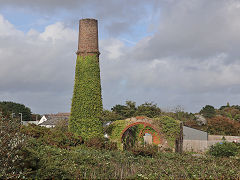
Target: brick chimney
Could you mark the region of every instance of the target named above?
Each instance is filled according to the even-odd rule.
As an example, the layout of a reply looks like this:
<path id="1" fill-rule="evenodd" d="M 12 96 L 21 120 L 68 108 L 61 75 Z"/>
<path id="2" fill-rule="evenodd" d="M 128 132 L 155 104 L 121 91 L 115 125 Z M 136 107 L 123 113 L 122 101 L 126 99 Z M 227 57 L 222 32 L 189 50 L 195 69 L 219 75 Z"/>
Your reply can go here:
<path id="1" fill-rule="evenodd" d="M 98 21 L 94 19 L 81 19 L 79 22 L 79 35 L 78 48 L 77 55 L 83 56 L 90 55 L 97 55 L 97 57 L 100 53 L 99 54 L 98 43 Z"/>

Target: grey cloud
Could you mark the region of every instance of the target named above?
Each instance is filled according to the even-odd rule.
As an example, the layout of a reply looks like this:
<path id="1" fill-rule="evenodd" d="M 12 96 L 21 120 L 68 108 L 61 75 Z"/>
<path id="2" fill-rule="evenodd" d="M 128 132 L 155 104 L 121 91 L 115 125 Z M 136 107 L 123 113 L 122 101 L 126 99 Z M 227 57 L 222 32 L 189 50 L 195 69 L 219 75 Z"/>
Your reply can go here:
<path id="1" fill-rule="evenodd" d="M 120 1 L 116 0 L 111 1 L 107 0 L 90 0 L 92 1 L 84 0 L 47 0 L 11 0 L 7 1 L 3 0 L 0 0 L 1 5 L 0 10 L 6 7 L 15 8 L 24 8 L 25 12 L 27 10 L 32 13 L 37 13 L 42 15 L 55 16 L 63 12 L 69 15 L 65 20 L 68 21 L 77 20 L 81 18 L 87 18 L 89 17 L 98 19 L 105 25 L 104 29 L 112 35 L 118 35 L 131 30 L 131 28 L 139 22 L 147 18 L 149 14 L 149 9 L 153 9 L 155 0 L 148 0 L 147 2 L 142 0 L 124 0 Z M 74 25 L 76 24 L 72 22 Z"/>
<path id="2" fill-rule="evenodd" d="M 155 34 L 146 37 L 137 43 L 136 46 L 128 47 L 121 40 L 115 39 L 105 39 L 100 42 L 101 53 L 100 60 L 104 108 L 110 108 L 117 103 L 122 103 L 126 100 L 132 100 L 140 104 L 146 101 L 153 101 L 163 108 L 181 105 L 188 111 L 198 111 L 208 103 L 217 107 L 227 103 L 234 104 L 239 103 L 240 67 L 238 46 L 240 42 L 238 34 L 240 26 L 238 20 L 240 16 L 238 9 L 238 1 L 230 0 L 196 0 L 166 1 L 162 0 L 157 2 L 156 6 L 161 6 L 161 15 L 157 25 L 158 30 Z M 0 66 L 1 96 L 2 100 L 13 98 L 32 107 L 34 112 L 46 112 L 69 111 L 73 86 L 75 59 L 74 51 L 77 44 L 77 31 L 75 36 L 67 37 L 72 31 L 60 32 L 63 39 L 53 39 L 56 34 L 51 34 L 50 29 L 43 40 L 39 41 L 39 35 L 26 36 L 21 33 L 14 37 L 0 36 L 0 48 L 1 62 L 5 67 Z M 111 1 L 112 5 L 104 12 L 102 5 L 96 13 L 100 18 L 99 24 L 107 20 L 104 25 L 115 35 L 125 31 L 124 27 L 129 23 L 141 19 L 145 12 L 141 15 L 137 14 L 139 6 L 139 13 L 145 4 L 136 5 L 136 11 L 131 3 L 129 9 L 124 9 L 126 5 Z M 100 6 L 101 1 L 93 1 Z M 133 14 L 126 14 L 132 9 Z M 159 9 L 155 6 L 157 14 Z M 15 73 L 7 73 L 11 70 Z M 113 15 L 107 17 L 108 13 Z M 126 21 L 122 19 L 129 17 Z"/>
<path id="3" fill-rule="evenodd" d="M 50 36 L 58 38 L 58 36 L 64 36 L 70 32 L 63 28 L 60 33 L 56 29 L 56 34 L 51 34 L 51 30 L 47 30 L 41 34 L 36 32 L 36 38 L 28 35 L 15 35 L 8 37 L 0 37 L 0 53 L 1 57 L 0 62 L 1 62 L 0 71 L 0 80 L 1 82 L 0 91 L 5 92 L 26 92 L 24 91 L 33 92 L 61 92 L 68 91 L 73 84 L 75 57 L 74 51 L 77 43 L 77 33 L 68 35 L 75 37 L 76 41 L 64 39 L 49 39 Z M 2 23 L 0 26 L 5 26 Z M 57 25 L 53 26 L 58 28 Z"/>
<path id="4" fill-rule="evenodd" d="M 191 1 L 185 0 L 177 1 L 168 1 L 162 4 L 162 11 L 160 20 L 158 30 L 151 38 L 141 42 L 139 46 L 136 47 L 136 51 L 140 52 L 135 57 L 139 59 L 151 59 L 170 56 L 179 58 L 184 57 L 198 59 L 202 60 L 206 59 L 210 56 L 214 56 L 221 53 L 225 53 L 229 55 L 232 61 L 238 59 L 240 54 L 238 48 L 240 45 L 240 38 L 239 34 L 240 28 L 239 24 L 240 10 L 239 1 L 231 0 L 195 0 Z"/>

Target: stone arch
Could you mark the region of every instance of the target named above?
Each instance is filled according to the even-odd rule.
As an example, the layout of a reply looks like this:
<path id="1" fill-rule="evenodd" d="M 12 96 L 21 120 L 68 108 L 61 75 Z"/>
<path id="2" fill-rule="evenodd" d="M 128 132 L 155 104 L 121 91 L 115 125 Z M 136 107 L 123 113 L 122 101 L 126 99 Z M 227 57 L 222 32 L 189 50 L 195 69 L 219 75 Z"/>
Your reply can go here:
<path id="1" fill-rule="evenodd" d="M 140 131 L 139 136 L 140 137 L 144 134 L 142 133 L 146 131 L 146 127 L 149 127 L 153 129 L 156 133 L 155 135 L 155 133 L 151 133 L 153 137 L 153 143 L 157 145 L 159 144 L 163 144 L 165 143 L 164 141 L 165 139 L 162 133 L 161 132 L 160 128 L 157 127 L 153 124 L 151 119 L 148 119 L 144 117 L 138 117 L 134 118 L 131 118 L 129 123 L 128 124 L 122 131 L 120 137 L 122 142 L 122 140 L 123 136 L 126 131 L 130 128 L 137 125 L 143 124 L 144 126 L 144 128 Z"/>

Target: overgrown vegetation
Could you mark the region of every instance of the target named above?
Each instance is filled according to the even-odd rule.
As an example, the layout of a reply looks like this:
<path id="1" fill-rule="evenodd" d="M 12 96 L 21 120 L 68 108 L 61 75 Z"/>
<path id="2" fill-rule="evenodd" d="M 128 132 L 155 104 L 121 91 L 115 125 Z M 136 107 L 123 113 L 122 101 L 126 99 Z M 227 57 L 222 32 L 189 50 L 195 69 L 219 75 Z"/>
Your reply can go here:
<path id="1" fill-rule="evenodd" d="M 95 137 L 95 138 L 90 139 L 87 141 L 85 143 L 86 146 L 89 147 L 96 149 L 103 150 L 103 149 L 108 150 L 117 150 L 117 143 L 113 142 L 110 142 L 108 139 L 99 137 Z"/>
<path id="2" fill-rule="evenodd" d="M 143 130 L 147 130 L 148 128 L 149 133 L 151 130 L 153 135 L 154 133 L 158 136 L 157 132 L 153 129 L 150 127 L 146 127 L 142 124 L 139 124 L 131 127 L 126 130 L 121 139 L 122 131 L 129 125 L 130 119 L 125 119 L 127 120 L 118 120 L 113 122 L 106 130 L 106 132 L 109 136 L 111 141 L 113 142 L 117 142 L 119 150 L 120 149 L 130 149 L 136 145 L 141 144 L 141 140 L 143 142 L 143 133 L 141 137 L 139 137 L 139 133 Z M 175 120 L 171 117 L 165 116 L 159 116 L 161 117 L 153 118 L 152 121 L 152 125 L 161 131 L 161 132 L 168 142 L 168 145 L 172 148 L 174 148 L 176 139 L 179 137 L 180 129 L 180 121 Z M 122 148 L 122 144 L 123 142 L 123 146 Z"/>
<path id="3" fill-rule="evenodd" d="M 171 148 L 174 148 L 176 139 L 179 137 L 180 129 L 180 121 L 179 121 L 167 116 L 161 116 L 163 117 L 155 118 L 154 120 L 159 127 L 161 127 L 161 129 L 164 135 L 168 141 L 168 145 L 169 144 Z"/>
<path id="4" fill-rule="evenodd" d="M 102 111 L 101 85 L 100 82 L 100 72 L 98 59 L 95 55 L 84 56 L 86 57 L 79 56 L 77 57 L 75 75 L 75 82 L 73 96 L 72 101 L 71 114 L 69 123 L 69 127 L 70 131 L 76 133 L 82 137 L 86 140 L 95 137 L 99 137 L 103 136 L 102 124 L 99 118 L 101 117 Z"/>
<path id="5" fill-rule="evenodd" d="M 229 142 L 223 141 L 225 142 L 218 143 L 214 145 L 211 146 L 209 150 L 209 154 L 210 154 L 217 157 L 226 157 L 235 156 L 240 153 L 240 144 L 238 143 Z"/>
<path id="6" fill-rule="evenodd" d="M 155 145 L 144 145 L 146 146 L 140 145 L 138 145 L 134 147 L 131 150 L 131 152 L 135 155 L 139 156 L 140 154 L 140 156 L 153 157 L 157 155 L 158 151 L 158 147 Z"/>
<path id="7" fill-rule="evenodd" d="M 137 116 L 144 116 L 152 118 L 157 118 L 163 116 L 173 117 L 172 118 L 183 122 L 185 126 L 186 126 L 201 130 L 208 132 L 210 134 L 225 135 L 240 136 L 240 106 L 236 105 L 230 106 L 229 103 L 225 106 L 223 106 L 217 109 L 210 105 L 207 105 L 201 109 L 198 113 L 193 114 L 193 113 L 184 112 L 184 110 L 181 106 L 177 106 L 170 111 L 166 112 L 161 110 L 156 104 L 147 102 L 141 105 L 137 106 L 135 102 L 130 101 L 126 101 L 125 105 L 116 104 L 111 110 L 112 111 L 106 110 L 103 111 L 103 116 L 101 116 L 102 122 L 111 121 L 116 121 L 116 120 L 129 118 Z M 196 115 L 200 115 L 205 119 L 206 123 L 200 122 L 196 116 Z"/>
<path id="8" fill-rule="evenodd" d="M 56 179 L 92 179 L 96 178 L 101 179 L 137 179 L 141 178 L 156 179 L 222 179 L 235 179 L 240 178 L 240 174 L 239 170 L 240 162 L 238 158 L 215 157 L 210 155 L 194 156 L 191 154 L 182 154 L 157 152 L 157 148 L 153 146 L 143 147 L 137 147 L 129 151 L 119 151 L 114 148 L 108 148 L 110 143 L 103 139 L 94 138 L 85 142 L 79 137 L 72 134 L 68 136 L 68 132 L 65 123 L 60 123 L 57 127 L 50 129 L 33 125 L 20 127 L 18 122 L 14 122 L 14 126 L 7 123 L 8 128 L 1 125 L 1 130 L 11 134 L 8 139 L 8 143 L 18 139 L 21 145 L 5 143 L 3 136 L 0 136 L 0 140 L 1 146 L 0 150 L 1 154 L 1 164 L 0 179 Z M 11 121 L 1 118 L 1 123 Z M 10 152 L 7 155 L 5 149 Z"/>
<path id="9" fill-rule="evenodd" d="M 231 106 L 228 104 L 227 106 L 223 106 L 218 109 L 214 109 L 213 107 L 208 105 L 203 108 L 200 112 L 204 112 L 205 114 L 206 119 L 207 123 L 203 125 L 198 123 L 196 119 L 190 119 L 186 118 L 183 123 L 187 126 L 202 130 L 208 132 L 209 134 L 224 135 L 236 136 L 240 136 L 240 110 L 239 106 Z"/>
<path id="10" fill-rule="evenodd" d="M 41 127 L 33 124 L 31 124 L 27 126 L 23 126 L 21 129 L 21 133 L 29 137 L 30 140 L 34 140 L 37 144 L 53 146 L 60 148 L 67 149 L 71 147 L 74 147 L 83 143 L 83 139 L 75 134 L 68 131 L 66 131 L 62 128 L 58 127 L 51 129 L 45 127 Z"/>
<path id="11" fill-rule="evenodd" d="M 13 119 L 9 119 L 3 116 L 1 112 L 0 113 L 0 179 L 5 179 L 10 178 L 12 179 L 21 178 L 27 173 L 23 168 L 24 164 L 23 163 L 24 157 L 22 153 L 22 149 L 25 147 L 26 143 L 26 137 L 21 133 L 20 132 L 20 122 Z"/>

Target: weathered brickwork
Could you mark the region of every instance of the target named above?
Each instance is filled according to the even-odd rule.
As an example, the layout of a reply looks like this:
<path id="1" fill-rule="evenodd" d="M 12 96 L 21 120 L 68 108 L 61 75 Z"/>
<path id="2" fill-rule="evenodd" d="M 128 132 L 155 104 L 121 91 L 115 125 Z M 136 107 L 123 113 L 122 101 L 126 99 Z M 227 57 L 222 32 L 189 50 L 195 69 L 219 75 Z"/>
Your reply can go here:
<path id="1" fill-rule="evenodd" d="M 98 21 L 94 19 L 81 19 L 79 22 L 79 38 L 77 55 L 83 56 L 88 55 L 99 55 L 98 42 Z"/>

